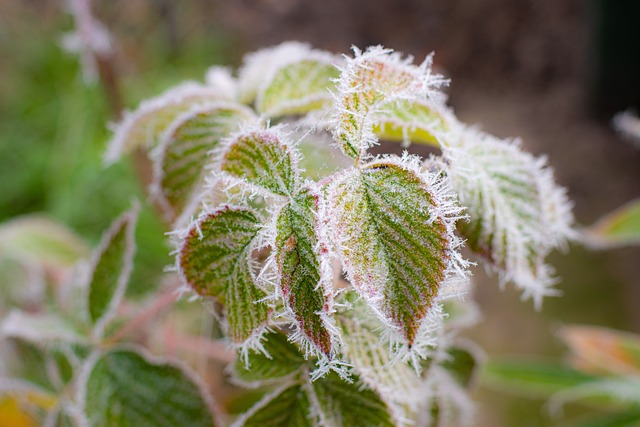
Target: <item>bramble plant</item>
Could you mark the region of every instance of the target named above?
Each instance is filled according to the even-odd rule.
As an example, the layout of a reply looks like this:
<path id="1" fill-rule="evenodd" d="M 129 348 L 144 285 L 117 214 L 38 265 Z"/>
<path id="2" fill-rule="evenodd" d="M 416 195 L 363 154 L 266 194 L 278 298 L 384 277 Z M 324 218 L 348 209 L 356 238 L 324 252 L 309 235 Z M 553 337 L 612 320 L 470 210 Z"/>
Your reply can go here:
<path id="1" fill-rule="evenodd" d="M 47 386 L 37 385 L 28 379 L 0 382 L 0 389 L 22 397 L 49 423 L 98 426 L 253 425 L 391 426 L 396 425 L 443 426 L 456 420 L 469 422 L 473 406 L 467 393 L 478 355 L 473 346 L 460 339 L 459 331 L 474 322 L 475 307 L 467 300 L 472 264 L 461 252 L 464 244 L 505 283 L 511 283 L 539 308 L 544 297 L 555 294 L 553 272 L 544 257 L 573 237 L 571 206 L 545 160 L 524 152 L 516 140 L 502 140 L 460 123 L 448 106 L 441 90 L 448 80 L 432 72 L 430 56 L 419 65 L 386 48 L 373 47 L 342 57 L 290 42 L 248 55 L 236 78 L 226 68 L 214 67 L 207 74 L 206 83 L 186 82 L 142 104 L 119 122 L 105 158 L 111 164 L 127 153 L 144 154 L 153 167 L 149 198 L 170 226 L 176 262 L 168 277 L 180 277 L 182 291 L 205 303 L 218 319 L 227 344 L 239 354 L 231 369 L 232 382 L 260 390 L 261 397 L 233 419 L 228 408 L 213 404 L 203 383 L 186 367 L 152 357 L 150 339 L 125 344 L 136 318 L 119 313 L 132 265 L 135 207 L 108 230 L 82 279 L 67 278 L 78 285 L 63 295 L 78 302 L 76 308 L 60 298 L 47 314 L 12 311 L 1 326 L 5 336 L 39 346 L 50 369 Z M 412 155 L 372 155 L 370 151 L 380 140 L 430 145 L 440 152 L 425 159 Z M 4 232 L 13 237 L 13 248 L 28 246 L 38 231 L 8 223 Z M 61 238 L 54 242 L 67 249 L 69 239 Z"/>

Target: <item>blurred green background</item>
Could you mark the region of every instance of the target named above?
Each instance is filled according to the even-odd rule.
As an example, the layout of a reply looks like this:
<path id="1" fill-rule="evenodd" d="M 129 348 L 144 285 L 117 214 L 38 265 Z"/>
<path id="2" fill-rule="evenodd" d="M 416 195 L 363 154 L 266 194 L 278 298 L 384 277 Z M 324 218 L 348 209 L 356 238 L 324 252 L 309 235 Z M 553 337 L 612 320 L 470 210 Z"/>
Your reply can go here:
<path id="1" fill-rule="evenodd" d="M 568 187 L 579 225 L 589 225 L 603 214 L 640 195 L 640 151 L 620 138 L 609 126 L 612 113 L 640 105 L 640 3 L 636 1 L 528 0 L 384 0 L 373 2 L 362 0 L 185 0 L 177 3 L 169 0 L 94 0 L 95 15 L 110 30 L 116 51 L 115 64 L 121 91 L 128 109 L 185 79 L 201 80 L 207 67 L 218 64 L 237 66 L 243 53 L 288 39 L 308 41 L 318 47 L 346 53 L 351 45 L 362 47 L 378 43 L 422 58 L 434 50 L 437 69 L 451 78 L 450 101 L 460 118 L 499 136 L 521 136 L 528 151 L 548 154 L 560 183 Z M 96 244 L 103 228 L 135 198 L 145 199 L 132 164 L 126 160 L 105 169 L 101 159 L 109 136 L 110 109 L 100 84 L 84 84 L 78 58 L 60 48 L 60 38 L 74 26 L 62 0 L 1 0 L 0 5 L 0 217 L 2 221 L 25 213 L 45 212 Z M 557 267 L 563 297 L 546 300 L 544 310 L 539 314 L 512 289 L 501 290 L 477 268 L 475 297 L 485 318 L 470 334 L 492 358 L 513 355 L 559 360 L 564 351 L 553 335 L 560 324 L 580 323 L 604 325 L 640 333 L 640 250 L 636 247 L 596 253 L 574 244 L 566 254 L 555 254 L 551 262 Z M 520 399 L 481 386 L 474 392 L 479 404 L 476 426 L 546 426 L 555 423 L 546 413 L 543 400 Z M 140 293 L 155 283 L 170 259 L 162 225 L 151 209 L 145 208 L 138 232 L 139 246 L 133 292 Z"/>

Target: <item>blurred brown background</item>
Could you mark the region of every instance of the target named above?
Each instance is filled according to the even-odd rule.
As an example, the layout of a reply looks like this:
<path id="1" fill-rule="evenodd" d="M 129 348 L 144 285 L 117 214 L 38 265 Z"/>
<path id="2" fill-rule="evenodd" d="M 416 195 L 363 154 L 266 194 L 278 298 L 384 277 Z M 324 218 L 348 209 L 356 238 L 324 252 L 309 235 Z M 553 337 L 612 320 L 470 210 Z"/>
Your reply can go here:
<path id="1" fill-rule="evenodd" d="M 538 154 L 547 153 L 560 183 L 569 188 L 578 224 L 587 225 L 627 201 L 640 196 L 640 151 L 611 130 L 610 119 L 615 112 L 640 106 L 640 7 L 638 0 L 373 0 L 136 0 L 94 0 L 96 15 L 114 35 L 118 68 L 126 89 L 128 107 L 183 78 L 200 79 L 206 66 L 216 64 L 237 65 L 245 52 L 291 39 L 307 41 L 320 48 L 347 53 L 351 45 L 363 47 L 377 43 L 413 55 L 419 60 L 434 50 L 438 70 L 451 78 L 450 102 L 460 119 L 502 137 L 522 136 L 526 149 Z M 471 333 L 492 358 L 510 353 L 555 358 L 563 353 L 553 334 L 559 324 L 578 323 L 605 325 L 640 333 L 640 248 L 628 248 L 596 253 L 574 244 L 567 255 L 555 254 L 552 260 L 563 280 L 559 285 L 565 296 L 547 300 L 542 313 L 535 313 L 530 302 L 519 302 L 519 295 L 511 289 L 502 290 L 478 268 L 476 296 L 485 318 Z M 0 110 L 8 118 L 22 95 L 13 78 L 28 85 L 36 79 L 55 79 L 57 74 L 35 69 L 38 63 L 30 55 L 35 44 L 64 56 L 57 44 L 61 31 L 70 29 L 71 21 L 58 0 L 3 0 L 0 4 Z M 553 423 L 543 411 L 543 401 L 508 398 L 497 392 L 480 388 L 476 394 L 480 404 L 477 426 L 539 426 Z M 10 193 L 14 199 L 3 198 L 2 217 L 48 208 L 39 198 L 46 191 L 36 185 L 36 193 Z M 0 174 L 2 181 L 18 183 L 15 173 L 7 170 Z M 8 144 L 21 143 L 4 138 L 1 143 L 5 152 L 13 153 Z M 17 124 L 1 123 L 5 130 Z M 78 227 L 90 227 L 79 220 Z"/>

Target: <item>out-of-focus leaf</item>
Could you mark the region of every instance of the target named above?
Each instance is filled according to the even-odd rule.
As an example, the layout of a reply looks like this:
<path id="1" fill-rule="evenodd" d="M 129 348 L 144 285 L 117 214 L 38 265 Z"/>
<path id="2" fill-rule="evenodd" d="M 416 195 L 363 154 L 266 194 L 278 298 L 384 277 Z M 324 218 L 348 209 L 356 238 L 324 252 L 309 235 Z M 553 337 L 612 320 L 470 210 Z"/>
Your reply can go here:
<path id="1" fill-rule="evenodd" d="M 13 396 L 0 395 L 0 427 L 37 427 L 37 421 L 30 413 L 20 406 L 18 398 Z"/>
<path id="2" fill-rule="evenodd" d="M 337 67 L 329 61 L 333 59 L 330 55 L 318 56 L 318 58 L 310 58 L 287 64 L 278 69 L 269 83 L 258 95 L 256 102 L 256 107 L 258 111 L 270 117 L 304 113 L 321 108 L 331 102 L 332 98 L 331 90 L 336 84 L 331 80 L 338 78 L 340 73 Z"/>
<path id="3" fill-rule="evenodd" d="M 256 118 L 249 108 L 229 103 L 215 103 L 196 108 L 178 117 L 164 134 L 158 148 L 154 172 L 154 191 L 161 205 L 169 217 L 173 218 L 181 213 L 188 205 L 194 193 L 198 191 L 203 181 L 204 169 L 209 160 L 208 153 L 219 145 L 219 141 L 237 128 L 242 123 Z"/>
<path id="4" fill-rule="evenodd" d="M 250 352 L 246 363 L 238 358 L 234 366 L 234 372 L 237 378 L 246 383 L 266 382 L 268 383 L 291 375 L 297 371 L 307 363 L 303 356 L 299 351 L 296 346 L 288 341 L 285 334 L 277 332 L 272 332 L 264 336 L 263 345 L 264 349 L 268 356 L 261 352 Z"/>
<path id="5" fill-rule="evenodd" d="M 192 82 L 187 82 L 170 89 L 158 97 L 147 100 L 141 103 L 135 111 L 126 114 L 124 118 L 115 130 L 115 134 L 109 144 L 105 159 L 109 164 L 117 161 L 122 154 L 130 152 L 138 148 L 149 149 L 156 145 L 164 132 L 179 115 L 200 104 L 216 101 L 224 100 L 223 94 L 217 89 Z"/>
<path id="6" fill-rule="evenodd" d="M 589 244 L 596 247 L 613 247 L 629 245 L 636 245 L 640 244 L 640 199 L 636 199 L 609 213 L 595 223 L 584 231 L 584 240 Z"/>
<path id="7" fill-rule="evenodd" d="M 512 392 L 532 396 L 548 397 L 553 393 L 593 381 L 597 378 L 592 376 L 562 365 L 538 362 L 512 361 L 489 361 L 484 365 L 481 378 L 483 383 L 492 386 L 506 389 Z"/>
<path id="8" fill-rule="evenodd" d="M 0 225 L 0 256 L 5 256 L 47 266 L 70 266 L 88 254 L 89 250 L 85 243 L 72 231 L 46 217 L 37 215 L 29 215 L 11 220 Z"/>
<path id="9" fill-rule="evenodd" d="M 5 317 L 0 325 L 0 334 L 6 337 L 17 338 L 30 342 L 36 345 L 40 345 L 65 342 L 70 343 L 80 343 L 87 340 L 82 333 L 78 331 L 74 325 L 60 316 L 51 313 L 47 314 L 43 313 L 29 313 L 14 309 Z"/>
<path id="10" fill-rule="evenodd" d="M 549 403 L 551 410 L 554 411 L 568 403 L 581 402 L 604 408 L 619 409 L 622 407 L 640 407 L 640 378 L 631 376 L 627 377 L 605 377 L 582 383 L 566 389 L 559 391 L 552 396 Z"/>
<path id="11" fill-rule="evenodd" d="M 317 223 L 316 216 L 318 197 L 310 192 L 303 192 L 292 198 L 279 212 L 276 227 L 276 259 L 281 283 L 280 284 L 286 303 L 293 313 L 299 329 L 309 342 L 313 344 L 320 353 L 329 354 L 332 350 L 332 336 L 324 322 L 331 317 L 332 302 L 332 277 L 326 278 L 321 277 L 320 257 L 316 233 Z"/>
<path id="12" fill-rule="evenodd" d="M 634 375 L 640 376 L 640 337 L 636 335 L 602 327 L 580 326 L 566 326 L 561 329 L 559 335 L 571 351 L 571 362 L 576 369 L 595 374 Z"/>
<path id="13" fill-rule="evenodd" d="M 564 422 L 561 427 L 636 427 L 640 426 L 640 410 L 633 410 L 629 411 L 626 411 L 622 413 L 602 415 L 597 416 L 591 415 L 588 416 L 579 420 L 564 424 Z"/>
<path id="14" fill-rule="evenodd" d="M 471 383 L 478 366 L 475 356 L 468 350 L 464 348 L 455 346 L 448 349 L 448 359 L 442 362 L 441 366 L 445 369 L 464 387 L 468 387 Z"/>
<path id="15" fill-rule="evenodd" d="M 221 170 L 232 176 L 239 178 L 255 186 L 280 195 L 292 195 L 296 190 L 298 175 L 297 167 L 290 148 L 286 143 L 285 135 L 277 128 L 254 130 L 237 134 L 226 149 L 220 166 Z"/>
<path id="16" fill-rule="evenodd" d="M 224 305 L 229 327 L 229 333 L 234 342 L 242 343 L 266 322 L 269 311 L 266 303 L 260 302 L 266 294 L 256 286 L 251 257 L 254 241 L 260 226 L 260 221 L 251 210 L 239 207 L 223 207 L 211 212 L 203 214 L 188 232 L 180 251 L 178 263 L 185 282 L 199 295 L 212 297 Z"/>
<path id="17" fill-rule="evenodd" d="M 144 427 L 160 427 L 193 426 L 212 427 L 214 422 L 210 404 L 202 389 L 181 369 L 168 363 L 151 361 L 139 353 L 131 350 L 113 350 L 99 356 L 91 368 L 82 387 L 84 410 L 90 426 L 95 427 L 129 426 Z"/>
<path id="18" fill-rule="evenodd" d="M 136 204 L 132 209 L 124 214 L 114 222 L 108 231 L 104 234 L 100 244 L 94 255 L 90 280 L 88 286 L 88 295 L 87 306 L 90 320 L 95 324 L 100 336 L 103 327 L 113 316 L 125 293 L 133 267 L 133 259 L 135 251 L 135 225 L 140 207 Z"/>
<path id="19" fill-rule="evenodd" d="M 398 327 L 407 344 L 412 345 L 422 321 L 437 295 L 443 282 L 453 248 L 445 217 L 436 215 L 434 189 L 419 175 L 390 160 L 373 162 L 360 170 L 352 169 L 338 175 L 330 185 L 327 198 L 336 233 L 335 240 L 339 243 L 344 268 L 351 283 L 383 316 L 384 320 Z"/>

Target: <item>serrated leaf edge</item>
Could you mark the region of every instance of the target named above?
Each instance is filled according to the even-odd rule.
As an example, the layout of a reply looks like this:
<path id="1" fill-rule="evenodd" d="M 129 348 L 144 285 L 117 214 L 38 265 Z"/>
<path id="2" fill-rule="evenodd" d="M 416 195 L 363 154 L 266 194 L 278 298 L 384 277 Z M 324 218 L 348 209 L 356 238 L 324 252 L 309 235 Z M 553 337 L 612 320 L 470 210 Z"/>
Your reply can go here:
<path id="1" fill-rule="evenodd" d="M 166 219 L 176 219 L 176 224 L 182 218 L 192 215 L 202 199 L 202 194 L 206 191 L 202 189 L 192 192 L 190 199 L 185 206 L 184 212 L 176 213 L 166 197 L 162 187 L 162 180 L 164 176 L 162 167 L 164 163 L 167 148 L 172 141 L 172 135 L 182 126 L 193 117 L 206 112 L 218 109 L 235 109 L 246 115 L 247 120 L 258 120 L 253 111 L 244 105 L 226 101 L 210 101 L 196 104 L 184 113 L 179 114 L 161 135 L 157 146 L 150 151 L 149 156 L 153 164 L 153 177 L 148 191 L 151 200 L 159 205 L 163 212 Z M 201 185 L 206 182 L 206 171 L 212 167 L 207 165 L 202 170 Z M 208 151 L 209 163 L 213 163 L 214 159 L 212 154 L 215 150 Z M 242 126 L 241 122 L 238 126 Z"/>

